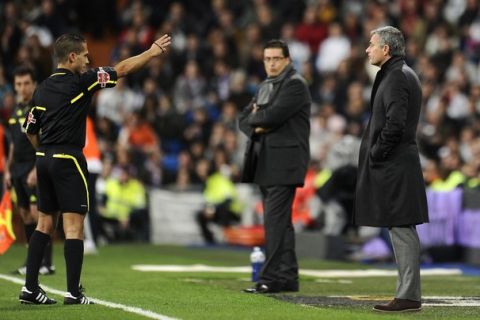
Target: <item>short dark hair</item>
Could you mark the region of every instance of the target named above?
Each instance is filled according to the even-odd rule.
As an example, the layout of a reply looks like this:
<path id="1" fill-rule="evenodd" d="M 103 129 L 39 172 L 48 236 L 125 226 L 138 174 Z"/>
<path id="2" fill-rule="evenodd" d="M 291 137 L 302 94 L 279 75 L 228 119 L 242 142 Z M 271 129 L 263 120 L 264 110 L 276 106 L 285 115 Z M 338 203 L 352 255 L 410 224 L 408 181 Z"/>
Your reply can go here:
<path id="1" fill-rule="evenodd" d="M 377 34 L 380 38 L 380 46 L 388 45 L 390 50 L 390 56 L 405 56 L 405 40 L 403 35 L 401 31 L 395 27 L 389 26 L 385 26 L 373 30 L 369 33 L 372 35 Z"/>
<path id="2" fill-rule="evenodd" d="M 264 47 L 264 50 L 268 48 L 277 48 L 282 49 L 282 54 L 283 52 L 284 57 L 290 57 L 289 49 L 288 46 L 285 41 L 277 39 L 274 39 L 267 42 Z"/>
<path id="3" fill-rule="evenodd" d="M 77 54 L 81 53 L 83 49 L 83 44 L 87 41 L 83 37 L 77 34 L 64 34 L 58 38 L 55 42 L 54 47 L 54 55 L 55 59 L 59 62 L 64 62 L 68 59 L 68 55 L 73 52 Z"/>
<path id="4" fill-rule="evenodd" d="M 33 69 L 29 66 L 25 65 L 20 65 L 14 69 L 13 74 L 14 78 L 18 76 L 30 75 L 31 79 L 35 82 L 36 80 L 35 73 Z"/>

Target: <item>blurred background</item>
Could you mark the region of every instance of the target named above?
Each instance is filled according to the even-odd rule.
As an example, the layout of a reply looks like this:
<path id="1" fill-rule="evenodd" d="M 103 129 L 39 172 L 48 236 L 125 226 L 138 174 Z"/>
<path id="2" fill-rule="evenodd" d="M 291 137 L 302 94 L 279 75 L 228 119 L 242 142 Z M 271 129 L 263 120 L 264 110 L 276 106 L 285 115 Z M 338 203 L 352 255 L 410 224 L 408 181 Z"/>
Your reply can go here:
<path id="1" fill-rule="evenodd" d="M 11 75 L 16 66 L 27 64 L 34 69 L 39 83 L 51 74 L 55 66 L 52 60 L 52 45 L 58 36 L 67 32 L 78 32 L 87 39 L 92 67 L 110 65 L 148 49 L 154 39 L 165 33 L 172 35 L 173 42 L 168 54 L 152 61 L 140 71 L 119 81 L 115 88 L 100 91 L 93 99 L 89 120 L 98 153 L 89 158 L 90 181 L 95 197 L 89 219 L 92 232 L 91 238 L 98 246 L 119 242 L 141 242 L 206 245 L 261 245 L 263 241 L 261 199 L 255 186 L 239 183 L 246 138 L 238 130 L 237 115 L 250 101 L 265 76 L 262 58 L 263 44 L 274 37 L 288 42 L 294 66 L 308 81 L 313 101 L 311 123 L 311 163 L 304 188 L 298 190 L 293 209 L 293 219 L 297 233 L 297 249 L 300 256 L 368 261 L 388 261 L 392 259 L 391 248 L 384 229 L 358 228 L 350 224 L 360 139 L 369 114 L 370 93 L 377 68 L 369 65 L 365 53 L 372 29 L 390 24 L 402 30 L 406 38 L 406 62 L 419 74 L 423 92 L 423 108 L 418 130 L 418 141 L 428 194 L 431 223 L 418 228 L 424 251 L 423 262 L 463 261 L 480 265 L 480 137 L 480 9 L 477 0 L 397 0 L 393 1 L 327 0 L 230 0 L 186 0 L 182 1 L 128 0 L 81 1 L 77 0 L 3 0 L 0 4 L 0 120 L 5 127 L 16 102 Z M 21 238 L 20 220 L 15 217 L 17 236 Z"/>

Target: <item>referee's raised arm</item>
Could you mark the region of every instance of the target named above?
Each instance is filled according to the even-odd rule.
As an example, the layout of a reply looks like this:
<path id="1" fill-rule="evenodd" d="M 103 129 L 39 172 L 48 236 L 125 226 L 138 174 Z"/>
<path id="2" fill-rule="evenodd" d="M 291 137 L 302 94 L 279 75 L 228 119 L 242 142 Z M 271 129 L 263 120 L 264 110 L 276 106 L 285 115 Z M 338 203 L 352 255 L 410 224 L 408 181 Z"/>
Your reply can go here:
<path id="1" fill-rule="evenodd" d="M 154 41 L 149 49 L 140 54 L 126 59 L 118 63 L 114 68 L 117 73 L 118 78 L 126 76 L 131 73 L 139 69 L 143 66 L 154 57 L 158 56 L 166 52 L 168 47 L 171 43 L 171 37 L 166 34 Z"/>

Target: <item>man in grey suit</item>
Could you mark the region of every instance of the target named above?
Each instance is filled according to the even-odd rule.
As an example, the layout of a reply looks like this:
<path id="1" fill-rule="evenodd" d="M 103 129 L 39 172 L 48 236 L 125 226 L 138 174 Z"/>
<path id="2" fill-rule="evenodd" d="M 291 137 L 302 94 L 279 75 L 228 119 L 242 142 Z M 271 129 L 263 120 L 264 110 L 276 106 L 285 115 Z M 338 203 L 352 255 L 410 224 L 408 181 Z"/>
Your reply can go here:
<path id="1" fill-rule="evenodd" d="M 309 161 L 309 138 L 310 126 L 309 121 L 311 100 L 306 81 L 293 69 L 287 44 L 280 40 L 271 40 L 264 46 L 264 65 L 268 78 L 260 84 L 256 96 L 240 115 L 240 128 L 249 138 L 246 154 L 242 182 L 255 182 L 260 188 L 263 197 L 264 217 L 264 224 L 266 239 L 266 260 L 256 286 L 244 291 L 250 293 L 268 293 L 299 290 L 298 275 L 298 266 L 295 251 L 295 241 L 291 210 L 296 188 L 303 185 Z"/>
<path id="2" fill-rule="evenodd" d="M 385 312 L 421 311 L 420 268 L 420 245 L 415 225 L 428 222 L 426 195 L 416 139 L 416 131 L 421 108 L 421 87 L 418 77 L 411 68 L 407 66 L 404 60 L 405 50 L 405 42 L 402 33 L 394 27 L 388 26 L 372 30 L 369 46 L 366 50 L 370 63 L 380 67 L 375 79 L 371 95 L 371 115 L 361 143 L 359 161 L 354 217 L 354 223 L 363 226 L 388 227 L 399 272 L 395 298 L 387 304 L 374 306 L 374 310 Z"/>

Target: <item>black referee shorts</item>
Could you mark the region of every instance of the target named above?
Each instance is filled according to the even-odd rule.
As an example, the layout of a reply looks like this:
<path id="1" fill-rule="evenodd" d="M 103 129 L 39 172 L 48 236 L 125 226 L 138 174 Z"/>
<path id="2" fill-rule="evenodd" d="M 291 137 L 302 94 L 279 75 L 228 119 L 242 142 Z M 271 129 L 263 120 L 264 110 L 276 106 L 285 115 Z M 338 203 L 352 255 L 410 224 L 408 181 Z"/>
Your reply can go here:
<path id="1" fill-rule="evenodd" d="M 17 206 L 28 210 L 30 208 L 30 204 L 34 204 L 37 202 L 36 191 L 36 187 L 30 187 L 27 183 L 27 179 L 29 172 L 20 176 L 12 178 L 12 184 L 15 191 L 16 196 L 17 200 Z"/>
<path id="2" fill-rule="evenodd" d="M 59 211 L 63 213 L 70 212 L 85 214 L 89 211 L 89 198 L 87 181 L 88 175 L 86 160 L 81 150 L 76 148 L 60 147 L 41 147 L 36 154 L 37 156 L 36 166 L 37 170 L 37 181 L 38 209 L 44 213 L 51 214 Z"/>

